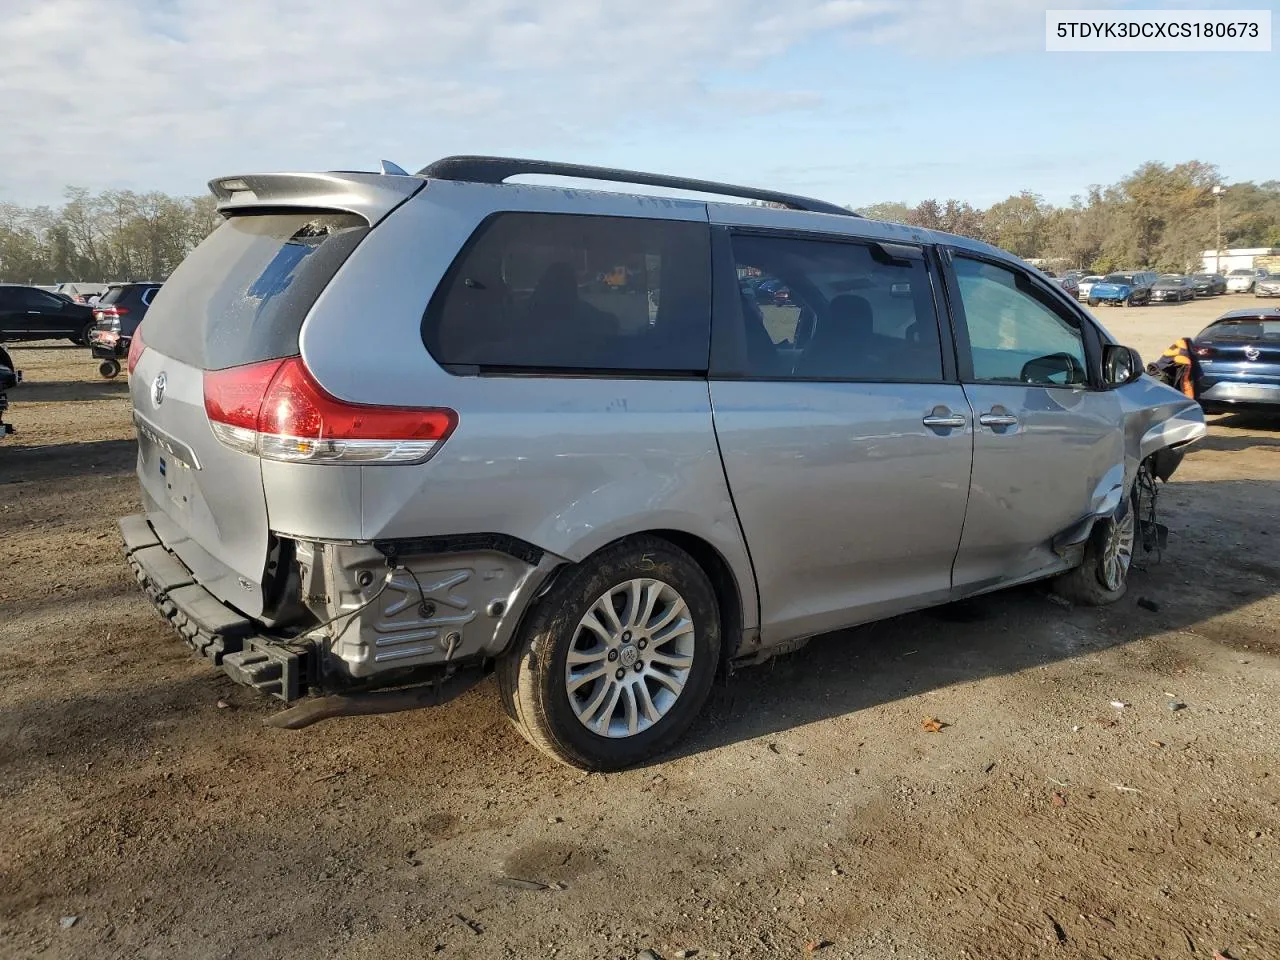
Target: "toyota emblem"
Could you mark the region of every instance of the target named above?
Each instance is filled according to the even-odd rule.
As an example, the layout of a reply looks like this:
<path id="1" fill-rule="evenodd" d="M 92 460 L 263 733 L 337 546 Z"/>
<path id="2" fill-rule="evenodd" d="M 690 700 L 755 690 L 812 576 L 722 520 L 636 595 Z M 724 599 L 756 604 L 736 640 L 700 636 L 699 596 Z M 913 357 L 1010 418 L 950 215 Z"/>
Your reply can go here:
<path id="1" fill-rule="evenodd" d="M 1259 349 L 1254 346 L 1250 345 L 1245 348 L 1244 353 L 1247 360 L 1252 361 L 1257 361 L 1260 357 L 1261 354 Z"/>
<path id="2" fill-rule="evenodd" d="M 153 382 L 151 392 L 154 405 L 158 407 L 163 401 L 164 396 L 167 384 L 167 375 L 162 371 L 157 376 Z"/>

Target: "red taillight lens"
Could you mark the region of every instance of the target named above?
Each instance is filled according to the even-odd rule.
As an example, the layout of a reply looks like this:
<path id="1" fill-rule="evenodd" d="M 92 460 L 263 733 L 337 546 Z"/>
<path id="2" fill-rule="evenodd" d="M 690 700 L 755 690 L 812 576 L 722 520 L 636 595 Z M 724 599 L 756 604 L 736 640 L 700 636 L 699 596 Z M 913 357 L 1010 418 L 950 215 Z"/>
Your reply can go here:
<path id="1" fill-rule="evenodd" d="M 218 371 L 207 371 L 204 376 L 205 409 L 216 437 L 226 445 L 270 459 L 289 461 L 355 463 L 399 463 L 424 461 L 458 424 L 456 412 L 446 409 L 378 406 L 348 403 L 329 395 L 312 377 L 299 356 Z"/>
<path id="2" fill-rule="evenodd" d="M 130 374 L 133 372 L 143 353 L 146 348 L 143 339 L 141 325 L 134 332 L 131 339 L 127 359 L 127 370 Z"/>
<path id="3" fill-rule="evenodd" d="M 111 305 L 95 309 L 95 313 L 103 317 L 121 317 L 126 316 L 129 312 L 128 308 Z"/>

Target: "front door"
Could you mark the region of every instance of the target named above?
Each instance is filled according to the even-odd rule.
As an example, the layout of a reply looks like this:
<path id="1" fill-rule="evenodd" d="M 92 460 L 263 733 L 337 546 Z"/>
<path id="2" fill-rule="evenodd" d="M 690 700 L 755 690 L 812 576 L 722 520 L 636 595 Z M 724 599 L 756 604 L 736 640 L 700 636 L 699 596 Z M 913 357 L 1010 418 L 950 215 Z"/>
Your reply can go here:
<path id="1" fill-rule="evenodd" d="M 1093 338 L 1086 335 L 1086 318 L 1028 271 L 955 253 L 952 259 L 951 284 L 961 381 L 976 419 L 972 481 L 964 530 L 954 570 L 956 592 L 965 593 L 1051 571 L 1063 562 L 1050 546 L 1054 537 L 1095 511 L 1123 485 L 1124 454 L 1120 401 L 1114 392 L 1100 389 L 1091 355 Z"/>
<path id="2" fill-rule="evenodd" d="M 716 245 L 716 307 L 711 390 L 715 427 L 729 485 L 755 570 L 760 597 L 762 640 L 767 643 L 824 632 L 945 599 L 949 595 L 951 566 L 960 537 L 968 494 L 972 440 L 970 411 L 963 390 L 945 366 L 931 271 L 923 248 L 756 233 L 718 234 Z"/>

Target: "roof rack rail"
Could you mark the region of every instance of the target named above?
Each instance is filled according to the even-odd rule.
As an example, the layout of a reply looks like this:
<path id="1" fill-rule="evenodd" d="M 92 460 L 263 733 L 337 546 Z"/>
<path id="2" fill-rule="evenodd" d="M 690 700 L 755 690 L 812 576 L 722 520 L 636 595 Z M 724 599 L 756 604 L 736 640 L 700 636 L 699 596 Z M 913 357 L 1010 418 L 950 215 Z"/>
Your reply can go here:
<path id="1" fill-rule="evenodd" d="M 776 191 L 680 177 L 596 166 L 504 157 L 460 155 L 440 159 L 419 170 L 417 176 L 436 179 L 496 184 L 520 175 L 558 176 L 661 187 L 744 198 L 779 204 L 794 210 L 851 216 L 860 216 L 843 207 L 823 201 Z"/>

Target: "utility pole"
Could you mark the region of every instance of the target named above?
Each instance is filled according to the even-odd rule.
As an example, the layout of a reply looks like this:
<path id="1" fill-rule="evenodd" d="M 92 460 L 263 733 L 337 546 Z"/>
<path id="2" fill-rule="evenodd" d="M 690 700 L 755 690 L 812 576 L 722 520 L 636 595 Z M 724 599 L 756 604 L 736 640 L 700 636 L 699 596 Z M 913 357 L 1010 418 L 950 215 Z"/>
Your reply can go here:
<path id="1" fill-rule="evenodd" d="M 1220 264 L 1222 248 L 1221 198 L 1224 188 L 1220 185 L 1216 185 L 1212 188 L 1212 192 L 1215 197 L 1216 221 L 1215 273 L 1220 275 L 1221 271 Z"/>

